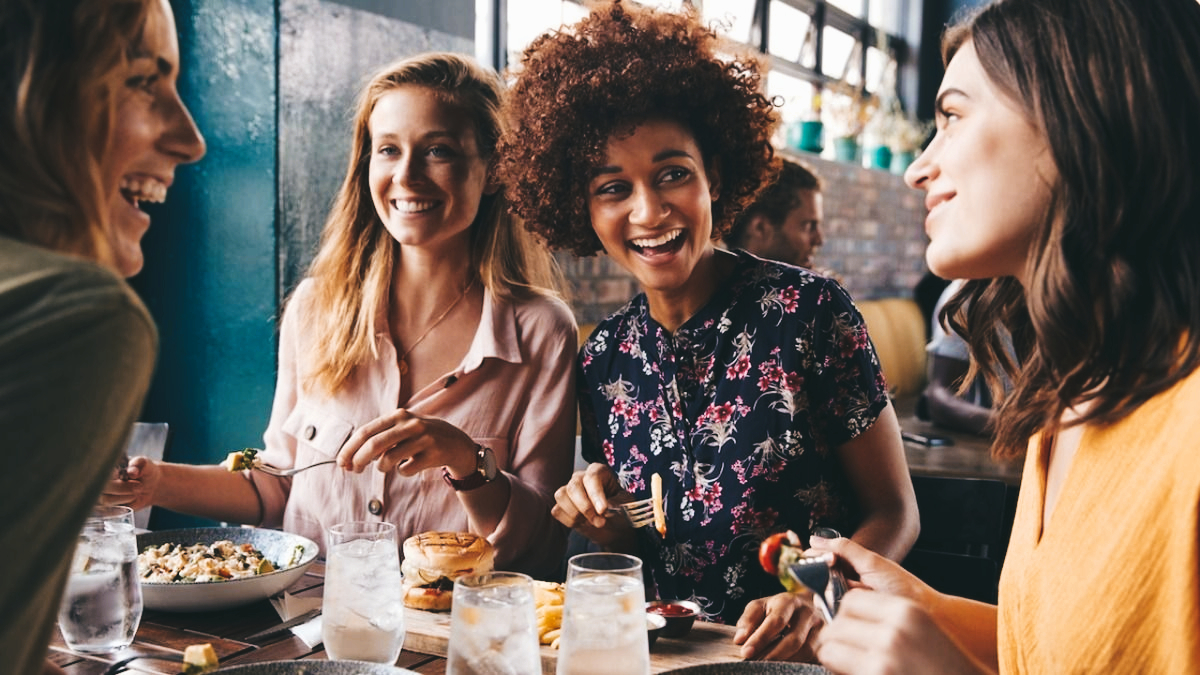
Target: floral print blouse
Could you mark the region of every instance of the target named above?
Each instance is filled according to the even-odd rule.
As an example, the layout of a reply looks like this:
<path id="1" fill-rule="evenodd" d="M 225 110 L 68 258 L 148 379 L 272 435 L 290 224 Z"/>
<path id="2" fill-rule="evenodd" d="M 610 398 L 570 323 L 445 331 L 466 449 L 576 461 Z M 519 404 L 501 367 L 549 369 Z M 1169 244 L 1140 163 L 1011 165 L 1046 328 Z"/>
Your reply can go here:
<path id="1" fill-rule="evenodd" d="M 730 279 L 700 311 L 671 334 L 651 318 L 644 293 L 598 325 L 580 352 L 578 381 L 584 458 L 611 466 L 625 489 L 638 498 L 649 497 L 652 474 L 662 476 L 667 529 L 664 539 L 651 526 L 637 531 L 647 579 L 662 598 L 696 600 L 709 620 L 735 623 L 750 600 L 779 593 L 784 588 L 757 563 L 757 547 L 768 534 L 792 528 L 805 539 L 814 526 L 832 527 L 848 535 L 860 521 L 854 496 L 834 450 L 870 427 L 887 404 L 886 385 L 861 315 L 838 282 L 796 267 L 762 260 L 737 250 L 739 260 Z"/>

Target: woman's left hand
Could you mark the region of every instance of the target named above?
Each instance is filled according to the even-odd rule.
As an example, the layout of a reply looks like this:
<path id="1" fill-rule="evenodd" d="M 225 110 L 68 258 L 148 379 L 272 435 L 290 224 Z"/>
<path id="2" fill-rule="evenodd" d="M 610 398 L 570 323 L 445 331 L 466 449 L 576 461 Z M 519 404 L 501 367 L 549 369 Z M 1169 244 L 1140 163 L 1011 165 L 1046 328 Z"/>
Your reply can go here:
<path id="1" fill-rule="evenodd" d="M 815 661 L 810 645 L 811 640 L 819 631 L 819 622 L 810 606 L 798 595 L 785 592 L 776 595 L 751 601 L 738 621 L 733 639 L 734 644 L 742 645 L 741 656 L 748 660 L 798 660 Z"/>
<path id="2" fill-rule="evenodd" d="M 403 409 L 398 409 L 357 428 L 336 456 L 338 465 L 344 469 L 360 473 L 378 459 L 378 469 L 383 472 L 397 471 L 403 476 L 412 476 L 427 469 L 445 466 L 456 476 L 465 476 L 476 469 L 477 445 L 465 432 L 444 420 L 420 416 Z"/>

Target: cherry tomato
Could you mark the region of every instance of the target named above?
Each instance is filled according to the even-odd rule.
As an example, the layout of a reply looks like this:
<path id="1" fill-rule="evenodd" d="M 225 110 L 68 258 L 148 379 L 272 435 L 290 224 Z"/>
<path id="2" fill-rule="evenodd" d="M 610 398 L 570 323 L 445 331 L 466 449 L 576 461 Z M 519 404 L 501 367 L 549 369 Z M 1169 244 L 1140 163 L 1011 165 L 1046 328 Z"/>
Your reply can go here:
<path id="1" fill-rule="evenodd" d="M 781 548 L 788 539 L 788 533 L 777 533 L 767 537 L 760 545 L 758 556 L 760 564 L 764 570 L 773 576 L 778 576 L 778 564 Z"/>

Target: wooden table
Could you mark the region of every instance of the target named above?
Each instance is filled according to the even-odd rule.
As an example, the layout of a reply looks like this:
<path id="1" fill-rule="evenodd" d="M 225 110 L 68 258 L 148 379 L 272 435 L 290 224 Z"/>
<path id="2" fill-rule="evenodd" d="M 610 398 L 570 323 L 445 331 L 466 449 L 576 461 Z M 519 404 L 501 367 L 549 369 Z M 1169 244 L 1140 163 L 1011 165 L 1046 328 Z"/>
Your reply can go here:
<path id="1" fill-rule="evenodd" d="M 245 641 L 246 637 L 279 624 L 278 614 L 267 600 L 224 611 L 192 613 L 145 612 L 132 647 L 106 656 L 86 656 L 69 651 L 56 631 L 49 658 L 71 675 L 101 675 L 112 663 L 134 655 L 180 654 L 188 645 L 207 642 L 213 645 L 222 666 L 284 660 L 324 660 L 326 656 L 323 647 L 311 648 L 289 631 L 256 644 Z M 656 673 L 695 664 L 740 660 L 732 642 L 733 627 L 698 622 L 687 636 L 677 639 L 660 638 L 651 649 L 651 670 Z M 449 622 L 448 613 L 431 618 L 430 613 L 408 610 L 405 647 L 395 665 L 420 673 L 443 675 L 446 669 L 445 648 Z M 288 590 L 295 595 L 318 596 L 323 592 L 324 565 L 319 561 L 307 570 L 306 575 Z M 129 664 L 132 672 L 173 674 L 180 672 L 179 663 L 145 659 Z M 543 651 L 543 671 L 553 673 L 554 653 L 547 646 Z"/>
<path id="2" fill-rule="evenodd" d="M 989 438 L 947 430 L 920 419 L 915 414 L 916 397 L 900 397 L 893 401 L 902 430 L 924 436 L 941 436 L 950 438 L 954 444 L 942 446 L 928 446 L 908 441 L 903 442 L 910 472 L 917 475 L 925 475 L 993 479 L 1000 480 L 1013 487 L 1020 485 L 1023 463 L 1020 459 L 1010 462 L 998 462 L 990 457 L 991 442 Z"/>

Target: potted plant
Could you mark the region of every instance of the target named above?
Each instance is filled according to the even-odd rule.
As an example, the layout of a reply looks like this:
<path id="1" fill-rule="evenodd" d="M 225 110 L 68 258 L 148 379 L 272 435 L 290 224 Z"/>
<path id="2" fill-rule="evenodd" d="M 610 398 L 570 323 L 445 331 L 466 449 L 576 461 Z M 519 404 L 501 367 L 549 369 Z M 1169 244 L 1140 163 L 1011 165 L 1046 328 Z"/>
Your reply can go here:
<path id="1" fill-rule="evenodd" d="M 912 162 L 933 129 L 933 123 L 906 116 L 898 112 L 889 126 L 889 136 L 887 142 L 892 151 L 891 172 L 902 175 Z"/>
<path id="2" fill-rule="evenodd" d="M 859 140 L 868 122 L 874 115 L 879 105 L 879 100 L 875 95 L 843 81 L 837 81 L 828 87 L 835 93 L 825 104 L 834 137 L 835 156 L 840 161 L 861 162 Z"/>
<path id="3" fill-rule="evenodd" d="M 788 127 L 788 134 L 787 145 L 799 150 L 819 154 L 824 150 L 824 127 L 821 117 L 822 110 L 821 105 L 822 98 L 820 89 L 815 89 L 812 96 L 810 109 L 807 119 L 799 120 L 791 123 Z"/>

